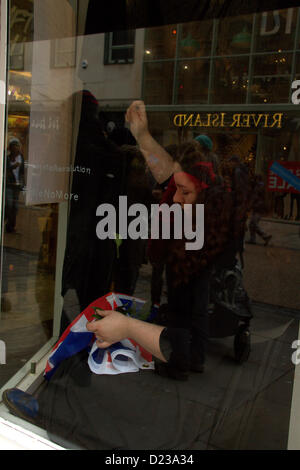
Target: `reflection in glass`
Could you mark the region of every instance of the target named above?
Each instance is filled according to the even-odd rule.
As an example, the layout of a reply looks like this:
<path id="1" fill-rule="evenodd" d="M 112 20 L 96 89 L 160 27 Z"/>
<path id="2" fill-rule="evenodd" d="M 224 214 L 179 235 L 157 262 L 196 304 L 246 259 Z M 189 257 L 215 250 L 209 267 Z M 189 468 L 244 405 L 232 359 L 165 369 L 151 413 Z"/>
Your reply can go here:
<path id="1" fill-rule="evenodd" d="M 219 24 L 218 35 L 217 51 L 217 55 L 227 55 L 244 54 L 250 52 L 252 28 L 253 15 L 246 15 L 248 16 L 243 16 L 227 18 L 222 19 Z"/>
<path id="2" fill-rule="evenodd" d="M 179 57 L 185 58 L 186 57 L 201 57 L 210 55 L 212 43 L 212 39 L 213 21 L 202 21 L 200 22 L 185 23 L 181 25 L 181 35 L 179 43 Z"/>
<path id="3" fill-rule="evenodd" d="M 254 70 L 253 72 L 254 76 L 275 75 L 289 75 L 291 72 L 291 66 L 292 54 L 284 53 L 279 53 L 279 52 L 275 54 L 259 55 L 254 58 Z"/>
<path id="4" fill-rule="evenodd" d="M 292 50 L 294 46 L 294 42 L 298 9 L 293 8 L 282 10 L 277 10 L 259 13 L 257 16 L 255 34 L 255 40 L 254 51 L 257 52 Z"/>
<path id="5" fill-rule="evenodd" d="M 177 102 L 180 104 L 187 104 L 206 103 L 208 98 L 209 65 L 211 63 L 207 60 L 198 60 L 190 61 L 180 61 L 178 65 L 177 86 Z"/>
<path id="6" fill-rule="evenodd" d="M 157 62 L 153 63 L 144 63 L 144 84 L 143 97 L 147 105 L 148 104 L 170 104 L 172 101 L 173 86 L 174 62 Z"/>
<path id="7" fill-rule="evenodd" d="M 292 77 L 293 80 L 295 78 L 299 80 L 300 76 L 300 53 L 298 53 L 296 54 L 295 71 L 295 77 Z"/>
<path id="8" fill-rule="evenodd" d="M 160 27 L 152 28 L 147 28 L 145 31 L 144 56 L 145 61 L 151 60 L 172 58 L 175 57 L 176 43 L 178 31 L 177 30 L 177 25 L 169 25 Z"/>
<path id="9" fill-rule="evenodd" d="M 167 185 L 156 185 L 124 122 L 124 114 L 132 98 L 141 99 L 141 76 L 144 71 L 143 99 L 154 106 L 148 116 L 150 133 L 171 153 L 177 154 L 176 143 L 192 141 L 200 133 L 205 133 L 205 140 L 217 155 L 204 154 L 225 165 L 248 200 L 252 200 L 253 188 L 244 183 L 256 170 L 266 184 L 269 163 L 274 160 L 299 164 L 299 127 L 296 109 L 284 113 L 284 129 L 255 127 L 261 120 L 253 108 L 264 108 L 263 103 L 287 102 L 290 91 L 291 58 L 288 54 L 266 47 L 274 47 L 276 34 L 291 40 L 294 17 L 288 9 L 284 15 L 271 12 L 257 16 L 257 29 L 267 45 L 256 44 L 264 55 L 250 56 L 253 15 L 215 20 L 219 36 L 212 37 L 211 21 L 166 26 L 144 30 L 136 31 L 135 51 L 137 60 L 124 66 L 105 66 L 105 34 L 77 37 L 75 41 L 60 41 L 53 67 L 50 41 L 34 41 L 34 66 L 27 64 L 31 45 L 24 46 L 24 70 L 9 71 L 7 158 L 10 138 L 18 138 L 24 162 L 24 178 L 17 196 L 9 199 L 4 216 L 8 220 L 11 201 L 16 202 L 13 229 L 8 225 L 3 237 L 2 264 L 2 310 L 0 320 L 0 339 L 7 343 L 7 365 L 0 368 L 0 387 L 52 336 L 52 324 L 63 314 L 62 329 L 94 299 L 113 290 L 145 299 L 150 307 L 154 302 L 164 304 L 172 293 L 179 328 L 191 312 L 192 291 L 184 286 L 177 292 L 168 289 L 164 261 L 154 265 L 146 253 L 147 240 L 119 238 L 100 240 L 95 230 L 99 220 L 95 210 L 104 202 L 114 205 L 118 221 L 119 195 L 127 195 L 129 204 L 142 203 L 149 209 L 150 202 L 158 203 Z M 271 207 L 259 222 L 262 230 L 273 237 L 268 246 L 258 237 L 245 247 L 244 269 L 235 271 L 254 304 L 254 317 L 251 323 L 251 354 L 249 362 L 240 367 L 232 360 L 240 357 L 231 341 L 224 340 L 224 330 L 217 342 L 211 337 L 204 376 L 202 360 L 192 364 L 198 374 L 188 371 L 189 381 L 181 384 L 152 374 L 150 370 L 118 377 L 96 375 L 89 370 L 86 350 L 65 361 L 47 391 L 34 390 L 50 415 L 46 426 L 51 438 L 65 433 L 85 448 L 143 448 L 153 442 L 153 447 L 198 448 L 213 446 L 221 448 L 285 448 L 293 381 L 290 343 L 299 333 L 299 290 L 295 280 L 299 278 L 299 212 L 299 200 L 292 193 L 272 192 L 265 185 Z M 228 278 L 219 278 L 210 291 L 217 301 L 248 300 L 233 291 L 237 284 Z M 179 111 L 191 116 L 198 104 L 203 126 L 174 126 L 174 116 Z M 112 46 L 131 44 L 130 37 L 114 31 Z M 20 49 L 15 49 L 14 68 L 21 68 Z M 205 289 L 197 284 L 194 299 L 199 301 Z M 209 57 L 215 41 L 219 57 Z M 290 219 L 288 223 L 274 223 L 273 217 Z M 246 92 L 257 106 L 246 106 Z M 232 335 L 231 323 L 223 316 L 226 329 Z M 48 4 L 50 12 L 53 0 L 44 0 L 34 5 Z M 124 52 L 111 58 L 125 62 Z M 208 106 L 209 84 L 212 85 L 211 102 Z M 284 396 L 283 410 L 276 399 Z M 248 355 L 250 338 L 247 334 L 246 349 Z M 190 265 L 182 263 L 177 265 L 188 270 Z M 65 2 L 69 10 L 76 2 Z M 262 419 L 261 407 L 268 411 Z M 171 105 L 162 112 L 161 104 Z M 15 172 L 20 183 L 22 174 Z M 228 406 L 224 415 L 224 399 Z M 183 409 L 179 418 L 175 411 Z M 277 418 L 279 426 L 271 426 Z M 299 61 L 295 72 L 300 74 Z M 45 19 L 40 15 L 41 28 Z"/>
<path id="10" fill-rule="evenodd" d="M 120 31 L 107 33 L 105 36 L 105 64 L 130 63 L 134 62 L 135 40 L 135 30 L 130 30 L 128 31 Z"/>
<path id="11" fill-rule="evenodd" d="M 272 77 L 255 77 L 252 83 L 250 93 L 251 98 L 251 103 L 285 103 L 289 101 L 290 82 L 289 78 L 281 77 Z"/>
<path id="12" fill-rule="evenodd" d="M 236 58 L 232 57 L 230 58 L 224 57 L 224 58 L 214 60 L 214 77 L 212 95 L 212 103 L 245 103 L 248 84 L 248 58 Z"/>

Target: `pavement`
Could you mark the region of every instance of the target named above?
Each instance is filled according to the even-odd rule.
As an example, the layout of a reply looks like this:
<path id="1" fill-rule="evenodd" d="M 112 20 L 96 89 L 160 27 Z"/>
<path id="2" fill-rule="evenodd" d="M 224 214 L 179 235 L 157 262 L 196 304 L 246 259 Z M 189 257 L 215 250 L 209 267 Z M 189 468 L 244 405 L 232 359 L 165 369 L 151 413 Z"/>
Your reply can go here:
<path id="1" fill-rule="evenodd" d="M 272 236 L 270 243 L 265 248 L 263 240 L 257 238 L 257 244 L 253 245 L 245 243 L 245 251 L 244 256 L 245 260 L 244 279 L 244 283 L 247 291 L 251 299 L 258 302 L 286 308 L 300 310 L 300 223 L 295 222 L 291 223 L 283 221 L 264 219 L 260 224 L 263 230 Z M 247 232 L 246 241 L 249 236 Z"/>

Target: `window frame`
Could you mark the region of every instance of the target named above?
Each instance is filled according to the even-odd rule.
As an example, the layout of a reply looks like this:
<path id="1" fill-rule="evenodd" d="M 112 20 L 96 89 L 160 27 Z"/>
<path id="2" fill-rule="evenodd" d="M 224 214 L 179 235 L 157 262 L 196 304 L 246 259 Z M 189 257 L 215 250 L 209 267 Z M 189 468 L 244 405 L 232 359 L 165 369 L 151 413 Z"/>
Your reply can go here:
<path id="1" fill-rule="evenodd" d="M 127 30 L 133 32 L 134 36 L 132 44 L 125 44 L 113 45 L 113 38 L 114 32 L 105 33 L 104 57 L 104 65 L 124 65 L 133 64 L 135 61 L 135 52 L 136 34 L 136 30 Z M 125 59 L 118 59 L 112 60 L 112 51 L 125 50 L 133 50 L 133 57 Z"/>

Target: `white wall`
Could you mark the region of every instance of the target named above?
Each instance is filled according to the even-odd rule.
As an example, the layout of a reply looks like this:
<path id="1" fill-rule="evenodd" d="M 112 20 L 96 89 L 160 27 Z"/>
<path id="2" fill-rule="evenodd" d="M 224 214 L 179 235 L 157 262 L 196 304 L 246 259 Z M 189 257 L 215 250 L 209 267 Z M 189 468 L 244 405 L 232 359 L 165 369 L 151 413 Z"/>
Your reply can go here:
<path id="1" fill-rule="evenodd" d="M 140 29 L 136 33 L 135 53 L 134 64 L 122 64 L 104 65 L 104 34 L 76 37 L 76 67 L 59 68 L 51 66 L 51 52 L 54 46 L 54 40 L 37 41 L 33 44 L 26 44 L 27 53 L 24 55 L 30 59 L 29 49 L 33 48 L 32 83 L 31 97 L 33 101 L 57 101 L 66 100 L 73 93 L 82 89 L 87 89 L 93 93 L 99 101 L 100 106 L 105 104 L 118 105 L 127 104 L 133 100 L 141 98 L 142 82 L 142 74 L 144 43 L 144 30 Z M 83 69 L 82 64 L 84 60 L 88 63 L 87 68 Z M 25 64 L 25 70 L 29 66 Z"/>
<path id="2" fill-rule="evenodd" d="M 82 81 L 83 86 L 94 94 L 102 105 L 109 104 L 114 105 L 123 104 L 141 98 L 142 80 L 142 72 L 144 45 L 144 30 L 140 29 L 136 31 L 135 53 L 134 63 L 130 64 L 120 64 L 104 65 L 104 34 L 97 34 L 78 38 L 78 66 L 77 64 L 78 76 Z M 83 60 L 87 60 L 88 66 L 84 70 L 81 65 Z"/>

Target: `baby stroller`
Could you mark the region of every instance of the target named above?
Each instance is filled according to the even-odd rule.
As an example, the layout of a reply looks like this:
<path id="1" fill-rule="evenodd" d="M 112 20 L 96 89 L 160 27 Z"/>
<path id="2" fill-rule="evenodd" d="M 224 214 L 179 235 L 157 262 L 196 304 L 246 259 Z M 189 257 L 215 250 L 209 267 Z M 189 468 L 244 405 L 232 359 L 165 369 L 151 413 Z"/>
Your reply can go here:
<path id="1" fill-rule="evenodd" d="M 242 271 L 236 262 L 233 268 L 229 269 L 224 267 L 216 269 L 212 274 L 210 289 L 210 295 L 208 311 L 209 315 L 209 338 L 222 338 L 234 336 L 234 356 L 237 363 L 242 364 L 248 360 L 251 349 L 250 322 L 253 316 L 252 314 L 251 303 L 247 293 L 244 288 L 242 278 Z M 163 304 L 159 307 L 155 317 L 154 322 L 160 325 L 168 326 L 169 309 L 168 304 Z"/>
<path id="2" fill-rule="evenodd" d="M 248 360 L 251 348 L 250 322 L 253 316 L 249 297 L 243 286 L 242 272 L 237 263 L 233 269 L 220 269 L 215 271 L 212 276 L 210 292 L 209 315 L 210 338 L 223 338 L 229 336 L 234 336 L 234 353 L 235 359 L 240 365 Z"/>

